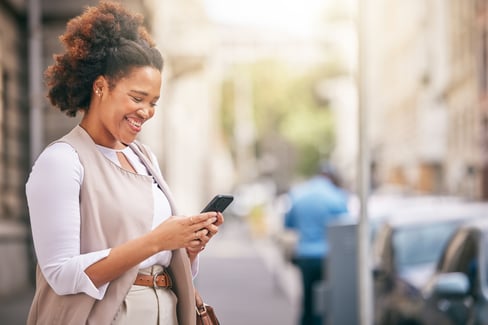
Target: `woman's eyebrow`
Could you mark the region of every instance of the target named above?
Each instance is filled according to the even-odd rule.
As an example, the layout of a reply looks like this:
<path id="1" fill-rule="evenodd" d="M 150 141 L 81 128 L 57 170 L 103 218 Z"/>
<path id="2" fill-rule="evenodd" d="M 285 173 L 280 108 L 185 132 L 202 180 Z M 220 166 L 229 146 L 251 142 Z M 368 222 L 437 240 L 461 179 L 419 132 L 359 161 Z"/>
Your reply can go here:
<path id="1" fill-rule="evenodd" d="M 133 92 L 143 96 L 149 96 L 149 93 L 145 92 L 146 91 L 136 90 L 130 90 L 129 92 L 133 93 L 131 92 Z M 158 95 L 153 98 L 158 99 L 160 98 L 160 95 Z"/>
<path id="2" fill-rule="evenodd" d="M 129 92 L 131 92 L 146 96 L 150 95 L 147 93 L 147 92 L 139 90 L 129 90 Z"/>

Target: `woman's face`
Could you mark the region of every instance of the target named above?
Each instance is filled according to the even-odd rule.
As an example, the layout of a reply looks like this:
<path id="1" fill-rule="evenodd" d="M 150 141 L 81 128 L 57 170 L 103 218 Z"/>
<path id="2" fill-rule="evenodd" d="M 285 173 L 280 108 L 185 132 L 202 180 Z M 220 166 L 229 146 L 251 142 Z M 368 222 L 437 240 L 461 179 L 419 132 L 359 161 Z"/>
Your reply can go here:
<path id="1" fill-rule="evenodd" d="M 148 66 L 133 68 L 128 75 L 118 80 L 113 88 L 109 89 L 107 80 L 103 77 L 99 77 L 94 84 L 94 94 L 90 108 L 83 119 L 81 124 L 97 144 L 116 149 L 122 149 L 128 144 L 134 141 L 136 137 L 142 128 L 142 125 L 154 115 L 155 105 L 160 96 L 161 80 L 161 73 L 158 69 Z"/>

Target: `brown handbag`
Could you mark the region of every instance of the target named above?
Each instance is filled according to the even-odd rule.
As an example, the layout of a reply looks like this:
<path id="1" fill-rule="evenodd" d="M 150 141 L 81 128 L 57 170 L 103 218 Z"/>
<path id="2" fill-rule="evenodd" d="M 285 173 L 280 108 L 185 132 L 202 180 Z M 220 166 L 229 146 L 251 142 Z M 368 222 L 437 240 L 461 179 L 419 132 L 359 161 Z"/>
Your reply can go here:
<path id="1" fill-rule="evenodd" d="M 203 300 L 197 290 L 195 289 L 196 311 L 196 325 L 220 325 L 220 323 L 217 318 L 215 313 L 214 308 L 209 305 L 205 304 Z"/>

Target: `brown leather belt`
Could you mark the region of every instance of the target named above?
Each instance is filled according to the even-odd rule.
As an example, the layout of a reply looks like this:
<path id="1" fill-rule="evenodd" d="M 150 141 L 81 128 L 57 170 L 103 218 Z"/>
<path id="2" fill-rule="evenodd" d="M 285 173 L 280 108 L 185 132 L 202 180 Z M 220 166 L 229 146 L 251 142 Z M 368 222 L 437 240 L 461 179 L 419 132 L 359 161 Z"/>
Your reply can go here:
<path id="1" fill-rule="evenodd" d="M 167 273 L 163 271 L 163 273 L 153 274 L 155 275 L 150 275 L 138 273 L 136 278 L 134 282 L 134 285 L 146 286 L 150 287 L 159 288 L 171 288 L 172 284 L 171 278 L 170 277 Z"/>

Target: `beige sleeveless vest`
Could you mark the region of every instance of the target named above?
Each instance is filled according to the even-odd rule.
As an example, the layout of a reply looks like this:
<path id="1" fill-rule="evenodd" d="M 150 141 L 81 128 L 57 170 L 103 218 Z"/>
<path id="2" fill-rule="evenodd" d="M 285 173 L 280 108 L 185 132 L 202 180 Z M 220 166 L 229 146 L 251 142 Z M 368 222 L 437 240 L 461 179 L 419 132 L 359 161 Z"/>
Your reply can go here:
<path id="1" fill-rule="evenodd" d="M 98 151 L 93 141 L 83 128 L 76 126 L 72 131 L 56 142 L 66 142 L 75 149 L 84 168 L 84 177 L 80 192 L 81 232 L 81 254 L 113 247 L 140 236 L 149 231 L 152 223 L 153 214 L 152 177 L 137 174 L 124 170 L 112 162 Z M 138 268 L 134 267 L 117 279 L 111 282 L 103 299 L 97 300 L 85 294 L 76 294 L 59 296 L 51 288 L 38 268 L 36 276 L 36 291 L 29 315 L 27 324 L 53 325 L 58 324 L 92 324 L 96 325 L 111 324 L 135 278 Z M 190 270 L 189 259 L 184 249 L 173 250 L 170 269 L 174 282 L 174 290 L 178 298 L 178 319 L 180 325 L 192 325 L 196 324 L 194 292 Z M 158 182 L 170 202 L 173 216 L 177 214 L 169 192 L 161 176 L 154 173 L 154 169 L 149 164 L 148 168 Z M 149 160 L 143 155 L 148 153 L 144 147 L 131 145 L 145 163 L 150 164 Z M 146 152 L 141 154 L 138 148 Z"/>

